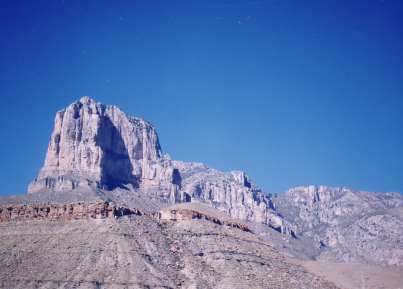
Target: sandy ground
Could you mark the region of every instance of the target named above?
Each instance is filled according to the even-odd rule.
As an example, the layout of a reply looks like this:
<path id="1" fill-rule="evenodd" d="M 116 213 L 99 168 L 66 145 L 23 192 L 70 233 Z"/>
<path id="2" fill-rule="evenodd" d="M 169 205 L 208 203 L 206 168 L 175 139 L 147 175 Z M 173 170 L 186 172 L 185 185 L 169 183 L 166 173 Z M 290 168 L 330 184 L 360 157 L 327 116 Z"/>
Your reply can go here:
<path id="1" fill-rule="evenodd" d="M 395 267 L 385 267 L 370 265 L 357 264 L 324 262 L 320 261 L 294 261 L 297 263 L 302 265 L 311 272 L 323 277 L 340 287 L 346 289 L 403 289 L 403 268 Z"/>

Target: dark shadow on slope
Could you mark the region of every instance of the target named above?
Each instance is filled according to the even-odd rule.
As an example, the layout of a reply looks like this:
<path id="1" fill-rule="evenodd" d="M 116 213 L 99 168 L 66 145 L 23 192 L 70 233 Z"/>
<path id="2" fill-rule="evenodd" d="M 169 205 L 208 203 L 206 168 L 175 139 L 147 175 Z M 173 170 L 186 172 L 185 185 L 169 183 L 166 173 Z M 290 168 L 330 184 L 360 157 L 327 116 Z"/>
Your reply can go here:
<path id="1" fill-rule="evenodd" d="M 101 123 L 96 139 L 96 144 L 102 149 L 103 153 L 101 161 L 101 186 L 106 189 L 112 190 L 118 187 L 123 187 L 124 185 L 131 184 L 135 187 L 138 187 L 138 178 L 133 175 L 133 167 L 131 163 L 127 148 L 119 131 L 107 116 L 102 116 Z"/>
<path id="2" fill-rule="evenodd" d="M 181 186 L 182 182 L 182 178 L 180 173 L 178 169 L 174 168 L 176 169 L 173 169 L 172 179 L 172 183 L 177 185 L 180 186 Z"/>

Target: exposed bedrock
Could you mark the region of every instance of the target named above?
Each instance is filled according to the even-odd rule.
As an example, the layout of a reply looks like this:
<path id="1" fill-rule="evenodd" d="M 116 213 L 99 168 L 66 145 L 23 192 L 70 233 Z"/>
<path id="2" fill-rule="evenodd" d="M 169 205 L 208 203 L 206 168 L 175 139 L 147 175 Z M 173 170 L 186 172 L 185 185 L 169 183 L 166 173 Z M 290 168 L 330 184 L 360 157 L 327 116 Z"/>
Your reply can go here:
<path id="1" fill-rule="evenodd" d="M 151 183 L 168 182 L 172 183 L 175 174 L 172 167 L 165 164 L 161 154 L 161 150 L 157 134 L 153 126 L 142 119 L 128 116 L 115 106 L 106 106 L 87 97 L 83 97 L 78 101 L 56 113 L 54 127 L 48 147 L 44 164 L 37 178 L 29 185 L 28 192 L 33 193 L 41 191 L 68 191 L 76 189 L 92 189 L 96 188 L 113 189 L 119 186 L 129 184 L 135 187 L 139 187 L 141 183 L 147 181 Z"/>
<path id="2" fill-rule="evenodd" d="M 28 192 L 34 194 L 39 192 L 60 193 L 76 190 L 80 191 L 113 190 L 119 187 L 140 191 L 146 195 L 157 195 L 163 201 L 170 203 L 188 202 L 194 200 L 199 200 L 207 203 L 233 217 L 267 224 L 281 232 L 288 233 L 292 231 L 291 226 L 276 213 L 268 195 L 253 184 L 243 171 L 222 172 L 212 169 L 202 164 L 173 161 L 168 156 L 163 154 L 155 128 L 148 122 L 140 118 L 128 116 L 115 106 L 106 106 L 88 97 L 83 97 L 57 113 L 44 164 L 37 178 L 29 185 Z"/>
<path id="3" fill-rule="evenodd" d="M 302 186 L 291 189 L 273 198 L 254 184 L 243 171 L 222 172 L 200 163 L 192 163 L 173 160 L 162 151 L 156 130 L 150 123 L 140 118 L 128 116 L 117 107 L 104 105 L 88 97 L 83 97 L 57 113 L 44 164 L 37 177 L 29 186 L 29 202 L 72 200 L 77 201 L 98 198 L 115 203 L 130 210 L 140 209 L 148 214 L 159 213 L 161 209 L 172 204 L 198 201 L 215 208 L 233 218 L 260 223 L 258 233 L 265 235 L 276 234 L 271 228 L 281 233 L 278 244 L 279 249 L 310 258 L 335 261 L 372 263 L 386 265 L 403 265 L 403 196 L 397 193 L 375 193 L 356 191 L 344 187 L 336 188 L 321 186 Z M 183 211 L 177 215 L 169 213 L 170 218 L 198 215 L 197 213 Z M 294 242 L 287 250 L 284 241 Z"/>

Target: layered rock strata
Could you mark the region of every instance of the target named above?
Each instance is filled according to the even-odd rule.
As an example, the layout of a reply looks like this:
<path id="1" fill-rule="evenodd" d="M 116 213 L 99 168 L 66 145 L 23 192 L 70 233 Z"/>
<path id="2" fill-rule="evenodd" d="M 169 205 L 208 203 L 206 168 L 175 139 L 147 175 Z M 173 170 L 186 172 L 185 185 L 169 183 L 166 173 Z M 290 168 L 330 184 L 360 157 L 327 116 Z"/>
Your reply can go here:
<path id="1" fill-rule="evenodd" d="M 93 203 L 79 202 L 80 203 L 56 204 L 42 204 L 16 205 L 0 206 L 0 223 L 19 221 L 23 221 L 42 220 L 47 221 L 60 220 L 64 221 L 86 219 L 95 219 L 118 218 L 133 215 L 150 217 L 156 220 L 168 221 L 199 220 L 206 220 L 218 224 L 240 229 L 240 230 L 250 232 L 248 226 L 242 223 L 218 217 L 213 215 L 191 207 L 173 208 L 167 208 L 155 213 L 144 212 L 138 209 L 121 207 L 109 202 L 97 202 Z"/>
<path id="2" fill-rule="evenodd" d="M 163 210 L 160 214 L 160 219 L 163 220 L 177 221 L 190 220 L 207 220 L 219 225 L 224 225 L 232 227 L 237 228 L 243 231 L 250 232 L 250 230 L 247 225 L 240 223 L 229 221 L 222 220 L 218 218 L 198 211 L 190 209 L 169 209 Z"/>
<path id="3" fill-rule="evenodd" d="M 12 205 L 0 206 L 0 222 L 20 221 L 29 220 L 64 220 L 93 219 L 117 218 L 129 215 L 148 215 L 152 217 L 159 218 L 159 214 L 147 214 L 137 209 L 121 207 L 109 202 L 96 202 L 92 203 L 84 202 L 77 202 L 79 203 L 57 204 L 59 203 L 43 204 L 38 204 Z"/>

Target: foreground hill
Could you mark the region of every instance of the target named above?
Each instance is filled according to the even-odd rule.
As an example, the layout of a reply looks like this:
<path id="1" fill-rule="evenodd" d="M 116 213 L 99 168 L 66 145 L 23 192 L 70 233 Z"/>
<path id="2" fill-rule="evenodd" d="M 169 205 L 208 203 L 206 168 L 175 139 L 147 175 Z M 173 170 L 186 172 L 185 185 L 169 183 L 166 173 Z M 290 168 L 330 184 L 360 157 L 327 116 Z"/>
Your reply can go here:
<path id="1" fill-rule="evenodd" d="M 310 273 L 301 266 L 294 264 L 274 249 L 269 243 L 250 232 L 225 223 L 228 219 L 217 222 L 220 213 L 192 205 L 164 209 L 164 218 L 135 213 L 118 218 L 95 214 L 91 216 L 90 212 L 84 215 L 66 218 L 69 214 L 57 220 L 45 217 L 36 219 L 14 220 L 0 223 L 0 259 L 2 264 L 0 272 L 0 288 L 151 288 L 311 288 L 337 288 L 334 285 Z M 188 214 L 189 211 L 198 212 L 198 217 Z M 72 215 L 75 210 L 74 204 L 70 204 Z M 174 212 L 175 218 L 166 212 Z"/>

